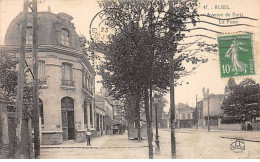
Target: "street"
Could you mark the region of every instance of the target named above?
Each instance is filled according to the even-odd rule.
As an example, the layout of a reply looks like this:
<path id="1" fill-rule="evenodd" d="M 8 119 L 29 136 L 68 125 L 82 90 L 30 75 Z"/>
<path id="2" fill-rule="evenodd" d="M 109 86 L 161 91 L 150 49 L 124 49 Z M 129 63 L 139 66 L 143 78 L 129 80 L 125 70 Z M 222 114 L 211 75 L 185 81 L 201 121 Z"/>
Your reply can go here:
<path id="1" fill-rule="evenodd" d="M 176 130 L 177 152 L 177 159 L 205 159 L 209 158 L 213 159 L 220 158 L 218 159 L 243 158 L 260 158 L 259 151 L 260 153 L 260 132 L 223 131 L 212 131 L 208 132 L 204 130 L 188 129 L 183 129 L 179 130 Z M 109 135 L 96 138 L 91 141 L 92 146 L 86 146 L 86 142 L 82 143 L 76 143 L 73 141 L 69 141 L 65 142 L 61 145 L 42 145 L 40 159 L 70 158 L 85 159 L 92 159 L 96 158 L 101 159 L 148 159 L 148 153 L 147 140 L 142 140 L 140 143 L 136 140 L 127 140 L 127 132 L 123 135 Z M 170 149 L 170 129 L 160 129 L 159 134 L 161 151 L 154 149 L 154 159 L 167 159 L 171 158 Z M 242 138 L 245 145 L 245 150 L 231 150 L 229 145 L 236 141 L 236 138 Z"/>

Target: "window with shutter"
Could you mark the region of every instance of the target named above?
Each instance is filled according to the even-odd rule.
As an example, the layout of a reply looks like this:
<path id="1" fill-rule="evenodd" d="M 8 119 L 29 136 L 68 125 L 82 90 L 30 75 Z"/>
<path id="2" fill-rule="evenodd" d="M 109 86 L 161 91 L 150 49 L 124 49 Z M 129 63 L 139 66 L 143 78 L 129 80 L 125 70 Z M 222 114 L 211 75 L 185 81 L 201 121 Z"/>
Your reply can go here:
<path id="1" fill-rule="evenodd" d="M 40 61 L 37 63 L 39 63 L 38 68 L 38 78 L 41 80 L 45 79 L 45 61 L 38 60 Z"/>
<path id="2" fill-rule="evenodd" d="M 62 85 L 69 86 L 74 86 L 73 76 L 72 69 L 72 65 L 68 63 L 63 63 L 62 66 Z"/>

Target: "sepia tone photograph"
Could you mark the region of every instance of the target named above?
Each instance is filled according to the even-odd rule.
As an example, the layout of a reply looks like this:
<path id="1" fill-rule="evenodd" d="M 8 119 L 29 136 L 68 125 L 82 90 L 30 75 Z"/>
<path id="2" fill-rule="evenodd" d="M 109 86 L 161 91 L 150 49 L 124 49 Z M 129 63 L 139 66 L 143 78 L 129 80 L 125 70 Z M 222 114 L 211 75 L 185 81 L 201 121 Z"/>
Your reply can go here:
<path id="1" fill-rule="evenodd" d="M 0 0 L 0 159 L 260 159 L 260 48 L 259 44 L 260 38 L 260 0 L 96 0 Z"/>

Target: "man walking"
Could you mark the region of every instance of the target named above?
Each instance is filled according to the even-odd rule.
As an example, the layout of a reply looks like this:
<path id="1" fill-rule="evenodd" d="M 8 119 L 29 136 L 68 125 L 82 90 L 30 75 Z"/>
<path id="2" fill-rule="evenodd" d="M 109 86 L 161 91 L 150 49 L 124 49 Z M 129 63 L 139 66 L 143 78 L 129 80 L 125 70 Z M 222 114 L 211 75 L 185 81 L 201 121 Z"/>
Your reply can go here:
<path id="1" fill-rule="evenodd" d="M 86 134 L 87 136 L 87 146 L 91 146 L 90 142 L 91 138 L 91 134 L 93 134 L 89 131 L 88 130 Z"/>

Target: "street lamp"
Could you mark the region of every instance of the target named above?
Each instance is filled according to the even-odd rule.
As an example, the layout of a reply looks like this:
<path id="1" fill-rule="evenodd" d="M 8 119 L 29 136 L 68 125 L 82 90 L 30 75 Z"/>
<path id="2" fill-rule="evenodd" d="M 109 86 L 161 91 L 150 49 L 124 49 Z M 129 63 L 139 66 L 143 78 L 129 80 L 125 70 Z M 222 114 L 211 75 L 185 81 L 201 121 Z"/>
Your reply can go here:
<path id="1" fill-rule="evenodd" d="M 158 150 L 160 150 L 159 142 L 158 127 L 157 115 L 158 105 L 159 95 L 155 92 L 154 98 L 155 108 L 155 116 L 156 118 L 155 119 L 156 129 L 155 142 L 157 146 Z"/>
<path id="2" fill-rule="evenodd" d="M 207 93 L 206 91 L 208 102 L 208 116 L 207 121 L 208 119 L 208 131 L 210 131 L 210 116 L 209 118 L 210 114 L 209 109 L 210 111 L 209 104 L 210 100 L 209 99 L 210 95 L 209 94 L 209 89 L 207 89 Z"/>

